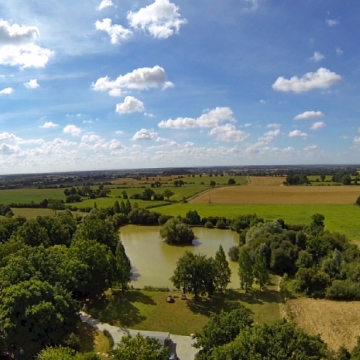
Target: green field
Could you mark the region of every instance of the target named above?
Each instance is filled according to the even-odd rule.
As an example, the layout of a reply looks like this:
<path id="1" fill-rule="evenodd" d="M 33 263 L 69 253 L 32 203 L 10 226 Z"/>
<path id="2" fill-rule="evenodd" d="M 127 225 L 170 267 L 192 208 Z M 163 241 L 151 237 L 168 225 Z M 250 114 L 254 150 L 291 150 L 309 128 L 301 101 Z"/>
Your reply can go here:
<path id="1" fill-rule="evenodd" d="M 23 189 L 0 190 L 0 204 L 19 203 L 29 203 L 32 201 L 38 203 L 45 199 L 59 199 L 65 200 L 64 189 L 47 189 L 25 188 L 21 188 Z"/>
<path id="2" fill-rule="evenodd" d="M 89 305 L 87 312 L 99 321 L 109 323 L 113 325 L 141 330 L 162 331 L 182 335 L 188 335 L 201 330 L 208 320 L 211 312 L 218 312 L 222 309 L 226 311 L 237 308 L 241 304 L 250 309 L 256 323 L 270 323 L 280 319 L 280 307 L 281 299 L 280 294 L 276 286 L 272 285 L 265 291 L 255 290 L 249 294 L 236 290 L 231 290 L 225 295 L 216 294 L 210 299 L 204 296 L 200 303 L 192 301 L 192 295 L 188 295 L 188 300 L 180 300 L 181 292 L 177 291 L 169 292 L 160 292 L 141 290 L 133 290 L 123 293 L 119 291 L 108 292 L 106 298 Z M 166 298 L 170 294 L 178 296 L 173 304 L 166 303 Z"/>
<path id="3" fill-rule="evenodd" d="M 326 229 L 344 234 L 353 240 L 360 240 L 360 208 L 354 205 L 318 204 L 301 204 L 295 205 L 281 204 L 277 205 L 269 204 L 260 205 L 214 204 L 175 204 L 164 207 L 157 208 L 152 210 L 160 213 L 174 216 L 180 215 L 184 217 L 189 210 L 196 210 L 201 217 L 216 216 L 222 216 L 232 219 L 241 215 L 252 214 L 256 214 L 266 220 L 275 219 L 283 219 L 286 223 L 293 224 L 309 224 L 311 221 L 311 216 L 316 213 L 322 213 L 325 217 L 325 223 Z"/>

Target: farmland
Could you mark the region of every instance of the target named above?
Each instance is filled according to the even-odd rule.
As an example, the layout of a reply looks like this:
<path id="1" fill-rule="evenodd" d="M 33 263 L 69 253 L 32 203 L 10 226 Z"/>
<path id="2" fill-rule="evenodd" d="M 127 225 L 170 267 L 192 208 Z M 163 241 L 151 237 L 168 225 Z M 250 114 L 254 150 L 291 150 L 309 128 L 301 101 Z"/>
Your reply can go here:
<path id="1" fill-rule="evenodd" d="M 341 302 L 319 299 L 300 298 L 300 299 L 287 300 L 286 307 L 289 319 L 292 319 L 306 331 L 310 334 L 320 334 L 322 339 L 326 342 L 330 348 L 337 350 L 341 345 L 351 350 L 356 344 L 356 340 L 360 333 L 359 323 L 360 321 L 360 302 Z"/>

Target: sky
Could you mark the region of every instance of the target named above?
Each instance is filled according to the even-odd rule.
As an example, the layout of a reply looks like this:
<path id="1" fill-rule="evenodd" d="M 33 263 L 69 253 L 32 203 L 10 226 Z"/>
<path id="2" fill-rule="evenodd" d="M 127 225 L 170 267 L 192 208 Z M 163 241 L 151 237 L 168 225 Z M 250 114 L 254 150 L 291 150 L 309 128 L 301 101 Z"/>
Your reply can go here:
<path id="1" fill-rule="evenodd" d="M 54 0 L 13 0 L 0 2 L 0 174 L 162 167 L 322 164 L 360 164 L 360 49 L 358 45 L 360 2 L 339 0 L 137 0 L 88 0 L 84 1 Z"/>

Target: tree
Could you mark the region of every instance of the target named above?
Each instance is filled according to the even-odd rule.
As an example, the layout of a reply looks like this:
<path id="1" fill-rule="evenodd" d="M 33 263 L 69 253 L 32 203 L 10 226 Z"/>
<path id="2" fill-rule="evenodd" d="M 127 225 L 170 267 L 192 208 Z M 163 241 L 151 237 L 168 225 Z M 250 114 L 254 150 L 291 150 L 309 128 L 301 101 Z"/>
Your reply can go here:
<path id="1" fill-rule="evenodd" d="M 254 277 L 257 284 L 259 284 L 260 290 L 263 290 L 265 287 L 269 282 L 269 272 L 267 268 L 267 265 L 265 255 L 262 251 L 258 251 L 256 255 L 254 264 L 253 269 Z"/>
<path id="2" fill-rule="evenodd" d="M 356 199 L 355 205 L 360 206 L 360 196 L 358 196 L 357 201 Z"/>
<path id="3" fill-rule="evenodd" d="M 160 229 L 160 235 L 166 243 L 173 245 L 178 245 L 187 244 L 191 245 L 194 238 L 194 234 L 190 227 L 182 222 L 181 219 L 175 218 L 170 218 Z"/>
<path id="4" fill-rule="evenodd" d="M 115 280 L 121 285 L 122 290 L 126 290 L 128 287 L 129 282 L 130 284 L 132 273 L 132 267 L 129 259 L 125 252 L 125 249 L 121 241 L 119 239 L 117 246 L 115 254 L 116 264 L 116 269 L 117 271 Z"/>
<path id="5" fill-rule="evenodd" d="M 109 359 L 116 360 L 168 360 L 170 355 L 169 346 L 162 346 L 158 340 L 153 338 L 143 336 L 138 333 L 135 337 L 131 337 L 130 335 L 123 337 L 121 343 L 115 346 L 117 347 L 109 352 Z"/>
<path id="6" fill-rule="evenodd" d="M 249 291 L 252 287 L 254 279 L 253 268 L 253 263 L 248 251 L 246 247 L 242 246 L 239 250 L 239 267 L 238 271 L 240 280 L 240 285 L 241 289 L 245 289 L 246 292 L 250 292 Z"/>
<path id="7" fill-rule="evenodd" d="M 194 225 L 200 225 L 201 223 L 201 218 L 197 211 L 195 210 L 189 210 L 186 214 L 185 218 L 188 220 L 189 224 Z"/>
<path id="8" fill-rule="evenodd" d="M 143 192 L 141 197 L 143 201 L 144 200 L 149 201 L 153 198 L 151 197 L 156 193 L 150 188 L 146 188 Z"/>
<path id="9" fill-rule="evenodd" d="M 119 201 L 116 200 L 114 203 L 113 209 L 114 207 L 114 213 L 118 214 L 119 213 L 121 212 Z"/>
<path id="10" fill-rule="evenodd" d="M 170 279 L 176 288 L 182 290 L 184 294 L 189 293 L 194 294 L 196 300 L 200 296 L 198 295 L 207 292 L 211 294 L 215 288 L 214 284 L 215 278 L 212 258 L 208 259 L 205 255 L 199 254 L 194 254 L 188 251 L 186 251 L 184 255 L 178 259 L 174 273 L 174 274 Z"/>
<path id="11" fill-rule="evenodd" d="M 239 360 L 258 359 L 268 360 L 272 359 L 281 360 L 301 360 L 305 359 L 312 360 L 325 359 L 327 352 L 327 347 L 319 335 L 315 336 L 309 335 L 292 323 L 283 320 L 272 324 L 256 325 L 253 327 L 247 327 L 241 331 L 238 337 L 231 343 L 215 348 L 212 359 L 216 360 L 233 359 Z"/>
<path id="12" fill-rule="evenodd" d="M 59 286 L 52 287 L 49 283 L 32 279 L 3 289 L 0 299 L 0 331 L 3 337 L 8 351 L 15 358 L 19 360 L 31 359 L 42 349 L 48 346 L 61 344 L 64 339 L 67 335 L 75 330 L 75 325 L 78 318 L 76 314 L 77 308 L 76 303 L 66 291 Z"/>
<path id="13" fill-rule="evenodd" d="M 61 200 L 55 199 L 49 199 L 48 204 L 48 208 L 49 208 L 54 211 L 54 215 L 56 216 L 58 210 L 63 210 L 64 208 L 64 206 Z"/>
<path id="14" fill-rule="evenodd" d="M 216 182 L 213 180 L 211 180 L 210 183 L 210 187 L 215 187 L 216 186 Z"/>
<path id="15" fill-rule="evenodd" d="M 222 292 L 226 290 L 227 285 L 230 283 L 231 271 L 227 259 L 226 261 L 226 256 L 222 246 L 220 245 L 218 250 L 215 255 L 215 287 Z"/>
<path id="16" fill-rule="evenodd" d="M 65 347 L 60 347 L 62 346 L 58 347 L 49 347 L 43 350 L 38 354 L 37 359 L 38 360 L 101 360 L 99 356 L 93 353 L 78 353 L 72 349 Z"/>
<path id="17" fill-rule="evenodd" d="M 163 191 L 163 195 L 166 199 L 167 197 L 167 201 L 170 201 L 170 196 L 171 198 L 174 194 L 170 189 L 166 189 Z"/>
<path id="18" fill-rule="evenodd" d="M 238 308 L 228 312 L 221 310 L 220 314 L 212 313 L 208 321 L 200 332 L 195 333 L 196 342 L 193 346 L 196 348 L 202 348 L 201 352 L 210 355 L 213 349 L 231 342 L 237 337 L 242 330 L 248 326 L 251 326 L 253 322 L 251 314 L 251 311 L 240 304 Z"/>
<path id="19" fill-rule="evenodd" d="M 184 181 L 182 180 L 175 180 L 174 183 L 175 188 L 176 187 L 180 187 L 184 185 Z"/>
<path id="20" fill-rule="evenodd" d="M 230 178 L 227 183 L 229 185 L 235 185 L 236 183 L 236 181 L 232 178 Z"/>
<path id="21" fill-rule="evenodd" d="M 228 251 L 228 255 L 231 261 L 236 262 L 240 261 L 239 260 L 239 246 L 237 245 L 235 245 L 231 247 L 230 248 Z"/>
<path id="22" fill-rule="evenodd" d="M 38 245 L 50 246 L 50 240 L 48 235 L 46 229 L 39 224 L 35 219 L 31 219 L 18 229 L 16 236 L 17 238 L 22 240 L 26 245 L 33 246 L 40 246 Z"/>

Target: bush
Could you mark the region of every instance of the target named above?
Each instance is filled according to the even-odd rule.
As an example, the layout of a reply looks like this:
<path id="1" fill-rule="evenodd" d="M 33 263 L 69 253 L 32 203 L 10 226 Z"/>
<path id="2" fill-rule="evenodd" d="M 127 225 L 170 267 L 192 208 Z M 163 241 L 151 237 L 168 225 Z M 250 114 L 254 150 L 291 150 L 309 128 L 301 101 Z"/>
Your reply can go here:
<path id="1" fill-rule="evenodd" d="M 337 300 L 360 300 L 360 286 L 359 284 L 351 283 L 344 281 L 338 280 L 334 280 L 332 284 L 326 291 L 325 297 L 328 299 Z"/>
<path id="2" fill-rule="evenodd" d="M 228 252 L 228 255 L 231 261 L 236 262 L 238 262 L 239 258 L 239 247 L 236 245 L 235 245 L 231 247 L 230 248 Z"/>
<path id="3" fill-rule="evenodd" d="M 205 228 L 211 229 L 214 228 L 213 224 L 209 221 L 208 221 L 204 224 Z"/>
<path id="4" fill-rule="evenodd" d="M 359 196 L 356 201 L 355 204 L 355 205 L 360 206 L 360 196 Z"/>
<path id="5" fill-rule="evenodd" d="M 219 219 L 216 224 L 216 228 L 219 229 L 226 229 L 226 225 L 225 221 L 224 221 L 221 219 Z"/>

